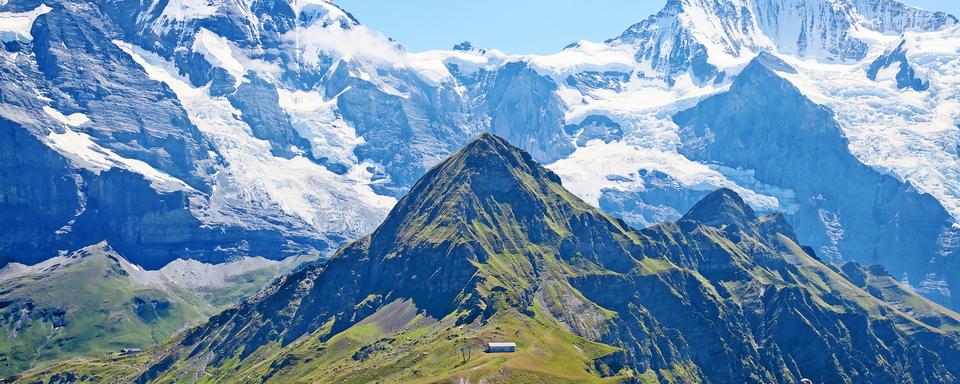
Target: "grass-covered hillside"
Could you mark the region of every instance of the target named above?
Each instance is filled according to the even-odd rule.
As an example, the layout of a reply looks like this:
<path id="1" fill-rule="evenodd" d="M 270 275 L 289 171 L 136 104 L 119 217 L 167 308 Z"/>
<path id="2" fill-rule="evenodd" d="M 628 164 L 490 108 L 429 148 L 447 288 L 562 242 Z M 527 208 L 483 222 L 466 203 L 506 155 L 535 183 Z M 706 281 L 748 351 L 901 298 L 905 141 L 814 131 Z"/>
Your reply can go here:
<path id="1" fill-rule="evenodd" d="M 145 348 L 158 344 L 186 327 L 199 325 L 208 317 L 252 294 L 276 276 L 290 270 L 290 263 L 243 261 L 218 265 L 208 265 L 191 261 L 177 261 L 160 271 L 146 271 L 128 262 L 105 243 L 98 243 L 67 255 L 55 257 L 35 266 L 10 264 L 0 272 L 0 377 L 7 377 L 45 363 L 102 353 L 119 353 L 122 349 Z"/>
<path id="2" fill-rule="evenodd" d="M 798 382 L 805 377 L 819 383 L 905 382 L 918 383 L 951 383 L 960 378 L 960 317 L 897 286 L 880 271 L 856 265 L 834 266 L 823 263 L 810 248 L 798 244 L 793 230 L 780 215 L 759 216 L 732 191 L 722 189 L 707 196 L 679 220 L 638 231 L 584 203 L 563 188 L 558 177 L 500 138 L 485 134 L 431 170 L 411 189 L 374 233 L 339 250 L 329 261 L 289 274 L 255 296 L 159 346 L 133 356 L 89 358 L 30 371 L 20 379 L 29 383 L 120 382 L 197 383 L 579 383 L 583 382 L 746 383 Z M 513 341 L 519 347 L 515 353 L 485 353 L 481 348 L 491 341 Z"/>

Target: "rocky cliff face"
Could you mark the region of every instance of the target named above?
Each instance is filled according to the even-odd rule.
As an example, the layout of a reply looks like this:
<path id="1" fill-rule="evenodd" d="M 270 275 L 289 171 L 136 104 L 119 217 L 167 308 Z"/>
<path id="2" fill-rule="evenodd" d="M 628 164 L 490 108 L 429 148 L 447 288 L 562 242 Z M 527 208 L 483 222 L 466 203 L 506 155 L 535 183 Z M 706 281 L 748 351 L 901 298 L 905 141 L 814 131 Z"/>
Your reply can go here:
<path id="1" fill-rule="evenodd" d="M 50 241 L 65 225 L 69 230 L 69 225 L 82 207 L 82 197 L 79 193 L 77 181 L 64 160 L 58 156 L 43 155 L 46 151 L 45 146 L 36 138 L 7 120 L 2 120 L 0 124 L 4 126 L 0 131 L 3 138 L 0 142 L 0 176 L 3 180 L 2 208 L 6 215 L 6 219 L 0 226 L 4 235 L 2 239 L 2 247 L 9 250 L 22 249 L 35 249 L 39 252 L 47 252 L 48 256 L 55 253 Z M 40 256 L 36 255 L 25 259 L 31 262 L 39 261 Z M 5 254 L 4 264 L 10 260 L 11 256 Z"/>
<path id="2" fill-rule="evenodd" d="M 30 204 L 65 211 L 35 223 L 24 220 L 20 227 L 35 228 L 29 233 L 5 232 L 3 243 L 50 243 L 45 249 L 5 247 L 0 252 L 6 260 L 36 262 L 59 249 L 70 249 L 107 238 L 118 247 L 134 243 L 145 251 L 134 260 L 154 269 L 180 257 L 222 261 L 234 256 L 264 255 L 275 259 L 302 252 L 328 253 L 348 240 L 366 234 L 429 167 L 485 128 L 504 134 L 546 162 L 570 152 L 554 82 L 520 63 L 480 74 L 465 74 L 464 81 L 475 85 L 464 95 L 462 85 L 442 63 L 425 67 L 410 60 L 400 46 L 367 29 L 336 5 L 323 1 L 306 4 L 291 2 L 238 4 L 220 1 L 205 7 L 167 3 L 116 2 L 107 4 L 58 1 L 45 3 L 47 12 L 35 15 L 31 37 L 4 44 L 4 124 L 16 135 L 31 135 L 42 145 L 29 147 L 13 144 L 19 158 L 66 159 L 63 169 L 37 168 L 39 179 L 71 178 L 76 187 L 45 188 L 21 183 L 4 200 L 8 212 Z M 106 223 L 69 236 L 53 233 L 58 229 L 72 230 L 70 212 L 86 212 L 88 222 Z M 31 1 L 16 1 L 0 6 L 1 10 L 25 15 L 41 5 Z M 359 51 L 347 52 L 330 47 L 331 41 L 352 40 Z M 127 191 L 125 196 L 89 196 L 89 189 Z M 133 174 L 128 177 L 101 177 L 102 172 L 118 169 Z M 108 205 L 145 200 L 144 206 Z M 83 211 L 98 200 L 100 209 Z M 138 178 L 150 183 L 149 189 L 141 188 Z M 11 172 L 27 172 L 13 163 Z"/>
<path id="3" fill-rule="evenodd" d="M 428 172 L 373 234 L 342 249 L 326 263 L 289 275 L 262 293 L 142 357 L 129 357 L 126 362 L 141 367 L 107 373 L 81 363 L 30 374 L 30 380 L 103 375 L 139 382 L 167 382 L 183 377 L 243 377 L 275 382 L 307 380 L 375 380 L 410 381 L 426 377 L 456 380 L 519 379 L 528 375 L 578 381 L 596 381 L 605 376 L 673 382 L 784 382 L 810 378 L 818 382 L 872 382 L 904 379 L 920 383 L 957 382 L 960 317 L 907 291 L 876 270 L 849 263 L 841 267 L 824 263 L 812 249 L 798 245 L 794 232 L 782 215 L 758 216 L 734 191 L 718 189 L 699 202 L 680 220 L 637 231 L 590 207 L 564 189 L 556 175 L 536 164 L 529 155 L 494 136 L 485 134 Z M 498 339 L 519 340 L 518 353 L 498 359 L 455 353 L 456 349 Z"/>
<path id="4" fill-rule="evenodd" d="M 926 91 L 929 87 L 928 82 L 920 78 L 916 70 L 911 64 L 907 55 L 906 40 L 904 40 L 895 48 L 885 53 L 876 59 L 867 69 L 867 75 L 871 80 L 878 81 L 883 81 L 884 71 L 892 71 L 896 84 L 899 89 L 911 89 L 918 92 Z"/>
<path id="5" fill-rule="evenodd" d="M 796 226 L 801 242 L 814 246 L 822 257 L 838 261 L 850 258 L 868 263 L 884 265 L 899 274 L 926 276 L 931 273 L 939 274 L 952 283 L 958 278 L 945 269 L 943 258 L 929 258 L 942 248 L 940 236 L 951 231 L 952 218 L 931 196 L 919 193 L 911 186 L 863 165 L 846 150 L 848 143 L 833 118 L 833 112 L 810 102 L 791 84 L 777 75 L 777 71 L 792 71 L 790 67 L 773 57 L 764 55 L 753 61 L 734 82 L 729 92 L 703 101 L 696 107 L 677 114 L 674 118 L 685 135 L 685 152 L 689 157 L 703 161 L 720 163 L 731 167 L 757 170 L 755 176 L 758 181 L 794 191 L 796 200 L 806 202 L 786 217 Z M 934 293 L 935 298 L 950 305 L 958 305 L 951 296 Z M 818 186 L 811 189 L 805 180 L 818 180 Z M 775 103 L 761 95 L 779 94 Z"/>
<path id="6" fill-rule="evenodd" d="M 16 216 L 15 229 L 3 232 L 3 260 L 35 263 L 61 250 L 71 250 L 89 243 L 108 239 L 129 254 L 133 261 L 155 269 L 179 257 L 218 261 L 247 253 L 219 251 L 225 249 L 254 248 L 253 252 L 277 258 L 284 258 L 284 249 L 290 250 L 288 226 L 260 222 L 249 225 L 211 225 L 209 195 L 219 155 L 187 115 L 170 89 L 152 80 L 111 40 L 124 36 L 123 25 L 114 23 L 114 9 L 106 5 L 62 2 L 48 5 L 53 10 L 36 18 L 32 27 L 32 41 L 5 44 L 4 116 L 3 129 L 13 139 L 4 141 L 9 193 L 4 193 L 3 210 Z M 294 249 L 323 249 L 330 245 L 327 241 L 306 236 Z M 37 4 L 19 3 L 5 5 L 13 11 L 32 8 Z M 28 214 L 31 210 L 54 211 Z"/>

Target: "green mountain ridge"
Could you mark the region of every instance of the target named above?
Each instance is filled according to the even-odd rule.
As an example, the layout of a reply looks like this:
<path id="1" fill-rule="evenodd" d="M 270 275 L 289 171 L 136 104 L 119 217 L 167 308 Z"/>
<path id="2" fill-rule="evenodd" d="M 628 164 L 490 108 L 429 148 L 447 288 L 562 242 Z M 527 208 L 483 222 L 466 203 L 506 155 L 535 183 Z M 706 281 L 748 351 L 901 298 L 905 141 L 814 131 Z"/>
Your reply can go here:
<path id="1" fill-rule="evenodd" d="M 217 311 L 197 296 L 185 291 L 175 291 L 141 285 L 133 281 L 122 265 L 120 257 L 106 244 L 102 243 L 84 248 L 65 257 L 59 257 L 39 272 L 11 278 L 0 283 L 1 291 L 0 326 L 4 330 L 0 346 L 0 371 L 8 376 L 42 362 L 108 351 L 119 351 L 123 348 L 141 348 L 162 342 L 177 330 L 192 322 L 196 324 Z"/>
<path id="2" fill-rule="evenodd" d="M 247 383 L 486 382 L 490 383 L 635 382 L 695 383 L 699 382 L 788 383 L 808 378 L 820 383 L 900 382 L 917 383 L 951 383 L 960 379 L 960 316 L 915 295 L 878 269 L 851 264 L 826 266 L 811 250 L 798 244 L 792 228 L 781 215 L 758 216 L 733 191 L 719 190 L 707 196 L 679 220 L 638 231 L 584 203 L 562 187 L 560 178 L 502 139 L 486 133 L 429 171 L 403 198 L 374 233 L 342 248 L 329 261 L 292 273 L 238 305 L 142 354 L 81 359 L 31 371 L 19 379 L 24 382 Z M 482 346 L 491 341 L 516 341 L 519 350 L 509 354 L 483 353 Z"/>
<path id="3" fill-rule="evenodd" d="M 161 343 L 178 331 L 202 323 L 205 319 L 238 302 L 242 297 L 255 293 L 276 275 L 285 273 L 294 267 L 290 262 L 239 262 L 217 265 L 202 271 L 200 262 L 176 262 L 166 269 L 158 271 L 146 271 L 130 263 L 104 241 L 32 266 L 10 265 L 0 270 L 0 353 L 0 377 L 6 377 L 49 362 L 108 352 L 117 353 L 126 348 L 145 348 Z M 189 275 L 189 285 L 167 274 L 180 272 L 176 269 L 204 272 L 224 278 L 223 282 L 205 282 Z"/>

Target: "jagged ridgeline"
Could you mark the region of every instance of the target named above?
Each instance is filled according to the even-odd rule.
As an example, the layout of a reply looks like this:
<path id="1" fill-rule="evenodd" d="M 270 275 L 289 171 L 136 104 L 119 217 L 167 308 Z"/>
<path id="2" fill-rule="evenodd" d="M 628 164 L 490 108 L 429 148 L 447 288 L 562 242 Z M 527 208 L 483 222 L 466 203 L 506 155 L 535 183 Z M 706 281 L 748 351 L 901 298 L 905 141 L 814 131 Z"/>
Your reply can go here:
<path id="1" fill-rule="evenodd" d="M 290 274 L 254 297 L 155 348 L 139 354 L 74 361 L 26 373 L 23 382 L 228 382 L 232 383 L 501 382 L 505 383 L 622 382 L 798 383 L 804 377 L 819 383 L 950 383 L 960 379 L 960 317 L 902 287 L 880 267 L 824 264 L 809 248 L 799 245 L 789 224 L 779 215 L 759 216 L 734 192 L 722 189 L 708 195 L 679 220 L 638 231 L 586 204 L 563 188 L 557 176 L 502 139 L 486 133 L 429 171 L 404 197 L 374 233 L 342 248 L 328 262 Z M 516 353 L 485 354 L 481 347 L 492 341 L 516 342 Z"/>

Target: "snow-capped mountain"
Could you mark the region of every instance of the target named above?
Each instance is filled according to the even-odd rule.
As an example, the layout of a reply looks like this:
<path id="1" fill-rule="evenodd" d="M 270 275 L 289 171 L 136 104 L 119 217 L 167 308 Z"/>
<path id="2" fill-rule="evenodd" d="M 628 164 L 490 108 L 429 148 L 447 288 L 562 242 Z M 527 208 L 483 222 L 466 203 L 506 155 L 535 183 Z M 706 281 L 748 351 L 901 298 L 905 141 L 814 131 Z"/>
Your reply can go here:
<path id="1" fill-rule="evenodd" d="M 714 187 L 732 188 L 760 211 L 784 211 L 797 228 L 799 238 L 828 258 L 881 263 L 923 293 L 957 308 L 960 279 L 960 141 L 957 68 L 960 64 L 960 28 L 954 16 L 909 7 L 892 0 L 670 0 L 663 10 L 604 43 L 580 41 L 551 56 L 515 56 L 462 43 L 452 50 L 411 53 L 328 1 L 150 1 L 10 0 L 0 6 L 0 36 L 4 41 L 0 113 L 0 208 L 11 218 L 0 225 L 0 256 L 27 263 L 104 240 L 133 262 L 155 269 L 179 257 L 215 262 L 249 254 L 277 258 L 291 254 L 327 251 L 369 232 L 426 169 L 482 131 L 492 131 L 519 146 L 562 176 L 565 186 L 589 202 L 640 226 L 677 218 Z"/>
<path id="2" fill-rule="evenodd" d="M 357 136 L 358 125 L 349 128 L 333 110 L 337 101 L 319 92 L 277 87 L 287 81 L 308 88 L 326 73 L 333 96 L 362 97 L 362 87 L 352 87 L 346 79 L 350 70 L 362 71 L 359 65 L 337 71 L 314 51 L 311 59 L 299 61 L 312 47 L 297 36 L 312 28 L 328 28 L 341 34 L 359 28 L 350 16 L 329 3 L 263 4 L 172 2 L 149 4 L 68 2 L 21 6 L 32 11 L 9 13 L 21 18 L 47 11 L 31 28 L 35 39 L 28 45 L 21 39 L 6 43 L 5 64 L 4 117 L 12 161 L 10 171 L 15 217 L 5 237 L 5 257 L 28 261 L 46 249 L 70 248 L 73 243 L 106 238 L 122 252 L 136 249 L 135 261 L 157 267 L 180 256 L 212 260 L 248 253 L 278 257 L 311 249 L 324 251 L 371 229 L 396 200 L 373 191 L 384 166 L 356 159 L 353 148 L 374 138 Z M 25 180 L 16 176 L 28 170 L 26 163 L 41 168 L 34 173 L 56 176 Z M 334 90 L 337 75 L 346 80 Z M 260 75 L 245 77 L 251 67 Z"/>
<path id="3" fill-rule="evenodd" d="M 573 155 L 551 166 L 582 196 L 640 226 L 675 217 L 703 194 L 704 185 L 742 187 L 756 208 L 786 211 L 807 243 L 818 245 L 818 252 L 835 260 L 852 259 L 885 264 L 920 291 L 956 306 L 950 287 L 957 285 L 958 182 L 960 130 L 956 103 L 957 23 L 953 16 L 924 11 L 894 2 L 818 1 L 689 2 L 672 2 L 659 14 L 630 28 L 625 34 L 594 50 L 600 52 L 636 51 L 636 68 L 624 83 L 601 87 L 568 84 L 568 121 L 574 123 L 604 116 L 627 128 L 625 138 L 580 147 Z M 684 47 L 650 56 L 649 48 Z M 647 44 L 650 39 L 667 43 Z M 583 49 L 582 43 L 567 50 Z"/>
<path id="4" fill-rule="evenodd" d="M 645 76 L 659 75 L 670 79 L 677 75 L 690 72 L 699 81 L 713 80 L 723 71 L 743 65 L 747 59 L 761 52 L 769 52 L 815 59 L 822 62 L 857 62 L 868 56 L 871 40 L 877 35 L 902 34 L 908 31 L 928 32 L 941 30 L 958 22 L 955 17 L 939 12 L 930 12 L 906 6 L 894 0 L 670 0 L 662 11 L 651 17 L 630 27 L 620 36 L 605 42 L 613 46 L 628 46 L 635 50 L 636 62 L 650 66 L 644 72 Z"/>

